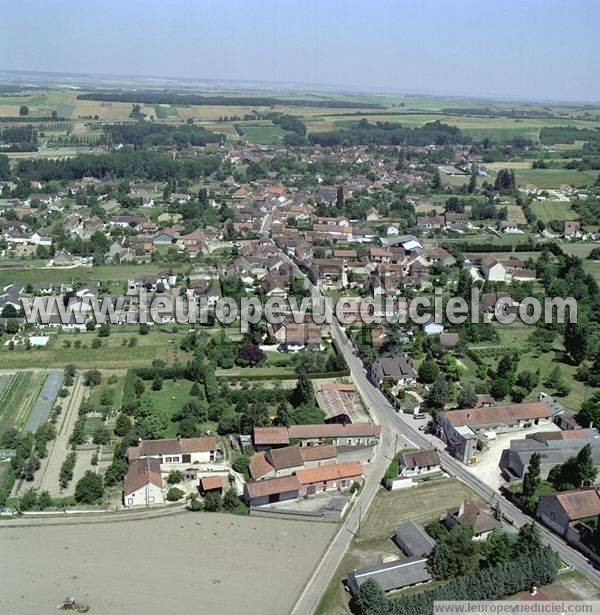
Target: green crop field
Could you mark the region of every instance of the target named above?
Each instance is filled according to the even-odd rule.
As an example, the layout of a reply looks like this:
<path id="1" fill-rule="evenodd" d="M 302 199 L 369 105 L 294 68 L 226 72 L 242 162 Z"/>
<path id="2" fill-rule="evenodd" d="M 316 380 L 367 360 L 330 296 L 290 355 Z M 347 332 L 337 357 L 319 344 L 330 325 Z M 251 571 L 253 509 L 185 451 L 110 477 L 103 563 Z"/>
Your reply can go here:
<path id="1" fill-rule="evenodd" d="M 0 434 L 13 427 L 21 428 L 27 419 L 29 413 L 39 394 L 46 378 L 46 374 L 42 372 L 36 373 L 29 371 L 21 371 L 9 377 L 11 381 L 4 387 L 0 396 Z"/>
<path id="2" fill-rule="evenodd" d="M 179 114 L 175 106 L 169 105 L 154 105 L 154 109 L 157 119 L 179 119 Z"/>
<path id="3" fill-rule="evenodd" d="M 61 118 L 70 118 L 72 114 L 75 109 L 75 105 L 71 104 L 59 104 L 56 108 L 57 115 Z"/>
<path id="4" fill-rule="evenodd" d="M 75 279 L 107 281 L 113 281 L 124 282 L 131 278 L 147 275 L 153 275 L 166 268 L 166 265 L 160 266 L 152 263 L 137 265 L 103 265 L 91 268 L 84 267 L 68 269 L 52 268 L 2 269 L 0 261 L 0 286 L 5 286 L 13 282 L 17 276 L 20 283 L 24 285 L 30 284 L 35 285 L 46 282 L 69 282 Z M 180 264 L 175 267 L 180 273 L 187 269 Z"/>
<path id="5" fill-rule="evenodd" d="M 571 184 L 577 187 L 589 186 L 595 182 L 599 175 L 599 171 L 582 171 L 563 169 L 521 169 L 515 171 L 516 181 L 522 186 L 529 184 L 533 184 L 542 189 L 555 189 L 559 188 L 561 184 Z"/>
<path id="6" fill-rule="evenodd" d="M 238 124 L 244 133 L 243 138 L 251 142 L 266 144 L 272 144 L 282 142 L 286 132 L 278 126 L 272 125 L 250 124 Z"/>
<path id="7" fill-rule="evenodd" d="M 134 328 L 128 333 L 114 332 L 107 338 L 98 338 L 96 333 L 50 333 L 51 339 L 45 348 L 33 348 L 28 350 L 18 347 L 11 351 L 6 347 L 0 348 L 0 369 L 27 368 L 39 367 L 46 368 L 61 368 L 70 362 L 82 368 L 101 368 L 108 367 L 124 369 L 133 366 L 147 366 L 155 359 L 160 359 L 170 364 L 176 361 L 186 362 L 189 358 L 189 353 L 182 351 L 179 347 L 180 335 L 152 331 L 149 335 L 140 336 Z M 94 339 L 101 339 L 103 345 L 99 348 L 92 348 L 91 344 Z M 136 340 L 136 346 L 128 346 L 131 338 Z"/>
<path id="8" fill-rule="evenodd" d="M 546 223 L 552 220 L 576 220 L 578 217 L 576 212 L 571 207 L 570 202 L 558 201 L 534 201 L 532 204 L 533 211 L 539 219 Z"/>

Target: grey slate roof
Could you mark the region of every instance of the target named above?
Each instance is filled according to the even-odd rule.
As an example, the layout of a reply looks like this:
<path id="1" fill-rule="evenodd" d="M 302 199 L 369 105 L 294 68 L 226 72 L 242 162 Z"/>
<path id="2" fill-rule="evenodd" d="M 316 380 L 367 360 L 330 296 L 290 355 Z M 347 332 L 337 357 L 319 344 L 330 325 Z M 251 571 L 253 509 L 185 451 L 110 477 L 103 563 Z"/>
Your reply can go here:
<path id="1" fill-rule="evenodd" d="M 432 537 L 428 535 L 423 526 L 413 521 L 407 521 L 399 527 L 394 536 L 394 541 L 407 556 L 424 556 L 429 554 L 436 545 L 436 541 Z"/>
<path id="2" fill-rule="evenodd" d="M 358 588 L 369 579 L 374 579 L 379 585 L 383 591 L 390 591 L 406 587 L 431 580 L 432 577 L 427 568 L 427 558 L 416 556 L 387 563 L 379 564 L 351 571 L 349 574 L 353 579 L 354 583 L 350 583 L 351 589 L 354 585 Z"/>

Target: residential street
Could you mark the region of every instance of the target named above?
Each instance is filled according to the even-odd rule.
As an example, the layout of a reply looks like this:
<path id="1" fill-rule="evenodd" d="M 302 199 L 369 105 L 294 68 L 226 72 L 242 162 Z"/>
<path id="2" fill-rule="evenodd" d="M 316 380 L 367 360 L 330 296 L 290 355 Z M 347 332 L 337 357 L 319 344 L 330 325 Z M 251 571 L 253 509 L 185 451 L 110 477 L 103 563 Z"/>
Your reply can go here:
<path id="1" fill-rule="evenodd" d="M 488 502 L 498 501 L 505 516 L 513 521 L 515 529 L 531 521 L 531 519 L 489 486 L 469 471 L 467 467 L 443 450 L 441 441 L 432 436 L 425 436 L 419 432 L 410 415 L 397 413 L 379 389 L 371 383 L 361 360 L 354 354 L 355 350 L 346 333 L 335 320 L 331 326 L 331 334 L 338 344 L 350 369 L 352 378 L 369 410 L 382 427 L 382 444 L 365 477 L 365 481 L 361 495 L 340 529 L 292 610 L 293 615 L 313 613 L 327 588 L 353 536 L 358 529 L 359 514 L 365 514 L 374 496 L 389 460 L 393 454 L 393 443 L 397 436 L 415 448 L 428 448 L 434 446 L 438 449 L 442 463 L 446 470 L 460 479 Z M 539 530 L 545 543 L 550 545 L 557 551 L 564 562 L 578 570 L 593 582 L 600 583 L 600 572 L 593 567 L 584 556 L 567 545 L 562 539 L 538 525 Z M 321 297 L 320 291 L 311 284 L 312 297 Z M 297 275 L 303 275 L 299 268 L 294 265 Z"/>

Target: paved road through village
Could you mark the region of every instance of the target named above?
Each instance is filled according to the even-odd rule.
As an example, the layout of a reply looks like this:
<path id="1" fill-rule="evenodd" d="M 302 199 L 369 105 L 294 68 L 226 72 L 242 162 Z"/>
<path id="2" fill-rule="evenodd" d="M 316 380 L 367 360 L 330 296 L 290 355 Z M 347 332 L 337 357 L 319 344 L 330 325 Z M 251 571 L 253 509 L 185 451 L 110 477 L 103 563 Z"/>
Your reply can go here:
<path id="1" fill-rule="evenodd" d="M 368 378 L 366 370 L 361 360 L 356 356 L 354 347 L 343 329 L 335 319 L 331 325 L 331 334 L 341 350 L 349 367 L 352 378 L 369 410 L 382 427 L 382 444 L 365 474 L 365 482 L 360 496 L 331 543 L 297 601 L 291 615 L 304 615 L 314 613 L 358 528 L 360 516 L 365 514 L 379 487 L 380 481 L 399 441 L 409 443 L 411 447 L 428 448 L 435 446 L 438 450 L 444 467 L 489 502 L 495 501 L 499 503 L 505 517 L 511 520 L 515 528 L 531 522 L 531 518 L 526 515 L 480 479 L 470 472 L 468 468 L 441 448 L 441 442 L 432 436 L 426 436 L 419 432 L 411 416 L 396 412 L 388 400 Z M 550 545 L 557 551 L 564 562 L 578 570 L 594 583 L 600 583 L 600 572 L 593 567 L 583 555 L 569 546 L 559 537 L 538 525 L 539 530 L 545 543 Z M 310 287 L 313 298 L 323 298 L 318 289 L 312 285 L 296 265 L 284 254 L 285 258 L 293 265 L 297 275 L 303 276 Z"/>

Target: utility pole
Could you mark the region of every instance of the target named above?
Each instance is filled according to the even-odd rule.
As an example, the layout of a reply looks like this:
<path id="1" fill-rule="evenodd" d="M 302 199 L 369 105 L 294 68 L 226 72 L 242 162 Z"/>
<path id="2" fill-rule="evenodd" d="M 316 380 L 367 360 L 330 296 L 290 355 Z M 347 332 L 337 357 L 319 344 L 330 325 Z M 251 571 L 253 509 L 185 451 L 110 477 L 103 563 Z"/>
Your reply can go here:
<path id="1" fill-rule="evenodd" d="M 359 508 L 359 514 L 358 527 L 357 536 L 360 536 L 361 531 L 362 513 L 362 505 L 360 505 Z"/>

